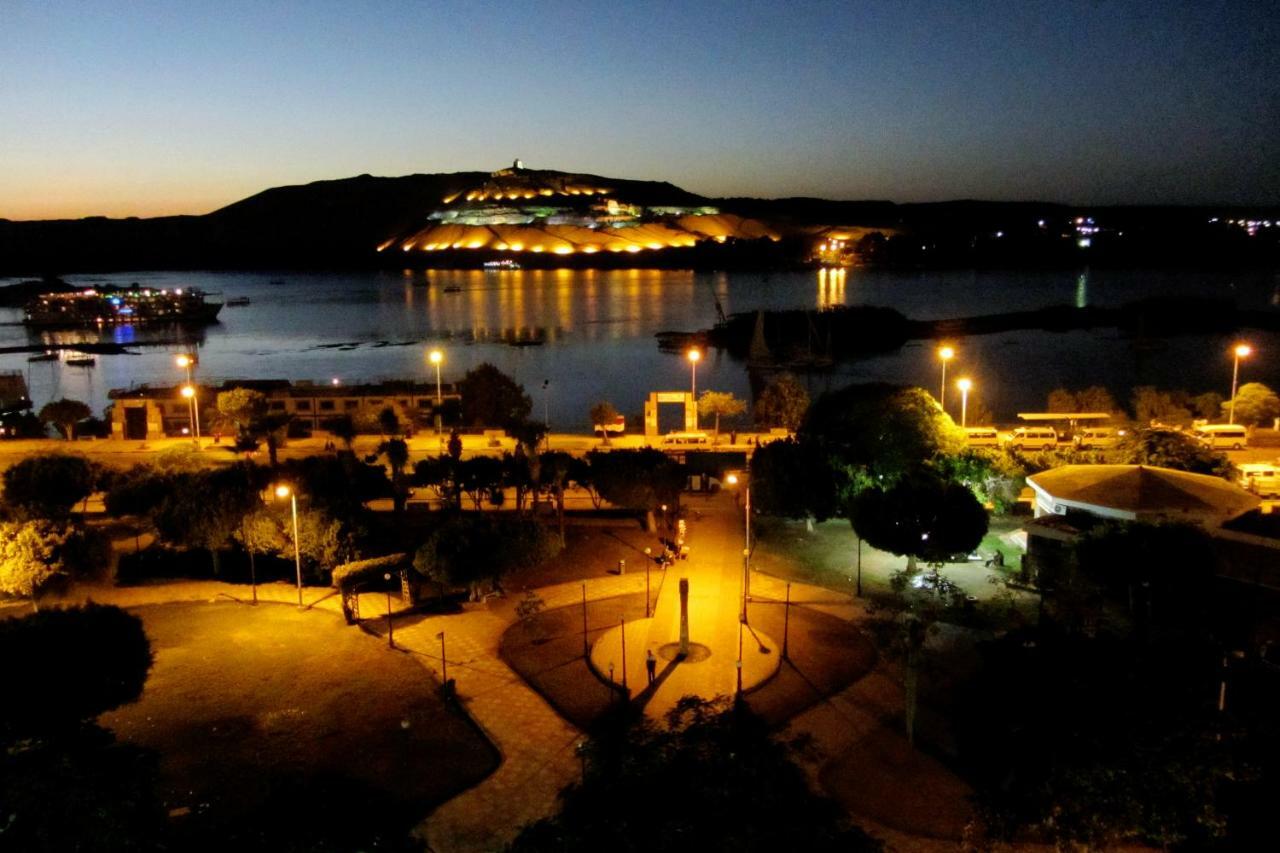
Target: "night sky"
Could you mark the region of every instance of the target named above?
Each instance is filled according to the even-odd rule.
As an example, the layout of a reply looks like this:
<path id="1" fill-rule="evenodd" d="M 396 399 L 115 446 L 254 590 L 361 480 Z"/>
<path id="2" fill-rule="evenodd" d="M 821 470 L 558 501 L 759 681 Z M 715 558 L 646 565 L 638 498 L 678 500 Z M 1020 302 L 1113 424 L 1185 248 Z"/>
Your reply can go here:
<path id="1" fill-rule="evenodd" d="M 749 3 L 253 2 L 95 2 L 0 0 L 0 218 L 204 213 L 270 186 L 357 175 L 496 169 L 519 156 L 530 166 L 672 182 L 706 195 L 809 196 L 913 201 L 976 198 L 1094 203 L 1280 203 L 1280 2 Z"/>

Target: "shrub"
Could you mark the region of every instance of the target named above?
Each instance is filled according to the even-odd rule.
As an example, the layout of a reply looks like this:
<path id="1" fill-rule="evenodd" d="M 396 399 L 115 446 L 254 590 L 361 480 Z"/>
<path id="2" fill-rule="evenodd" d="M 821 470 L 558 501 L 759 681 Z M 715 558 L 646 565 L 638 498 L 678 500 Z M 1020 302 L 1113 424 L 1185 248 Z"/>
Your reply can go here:
<path id="1" fill-rule="evenodd" d="M 0 620 L 0 658 L 6 662 L 9 701 L 0 703 L 0 731 L 8 739 L 72 729 L 140 696 L 152 662 L 150 645 L 140 620 L 118 607 L 90 604 L 80 607 L 51 610 L 16 619 Z"/>

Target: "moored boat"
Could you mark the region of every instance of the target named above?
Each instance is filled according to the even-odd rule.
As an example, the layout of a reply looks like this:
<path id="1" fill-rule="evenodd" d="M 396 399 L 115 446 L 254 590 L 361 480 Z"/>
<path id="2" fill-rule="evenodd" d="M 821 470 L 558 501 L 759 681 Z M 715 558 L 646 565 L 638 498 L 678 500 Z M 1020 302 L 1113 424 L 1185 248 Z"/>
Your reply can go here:
<path id="1" fill-rule="evenodd" d="M 30 327 L 57 328 L 130 325 L 154 323 L 214 323 L 224 303 L 206 301 L 206 293 L 194 288 L 153 289 L 136 287 L 121 289 L 90 289 L 67 293 L 44 293 L 27 303 L 23 322 Z"/>

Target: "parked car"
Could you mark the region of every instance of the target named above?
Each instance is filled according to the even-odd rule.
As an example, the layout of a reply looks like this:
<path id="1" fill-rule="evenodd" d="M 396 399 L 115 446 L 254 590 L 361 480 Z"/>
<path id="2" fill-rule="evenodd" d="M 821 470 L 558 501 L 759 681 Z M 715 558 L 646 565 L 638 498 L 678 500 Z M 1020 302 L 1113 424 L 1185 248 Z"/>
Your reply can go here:
<path id="1" fill-rule="evenodd" d="M 1193 436 L 1208 447 L 1215 448 L 1227 448 L 1237 450 L 1242 449 L 1248 445 L 1248 438 L 1246 429 L 1242 425 L 1226 424 L 1207 424 L 1194 428 Z"/>
<path id="2" fill-rule="evenodd" d="M 1055 429 L 1051 427 L 1019 427 L 1013 431 L 1009 443 L 1011 448 L 1015 450 L 1035 450 L 1056 448 L 1058 441 L 1058 435 Z"/>
<path id="3" fill-rule="evenodd" d="M 1090 427 L 1077 432 L 1074 437 L 1074 444 L 1080 450 L 1091 449 L 1110 448 L 1115 446 L 1119 439 L 1125 435 L 1125 431 L 1114 428 L 1104 427 Z"/>

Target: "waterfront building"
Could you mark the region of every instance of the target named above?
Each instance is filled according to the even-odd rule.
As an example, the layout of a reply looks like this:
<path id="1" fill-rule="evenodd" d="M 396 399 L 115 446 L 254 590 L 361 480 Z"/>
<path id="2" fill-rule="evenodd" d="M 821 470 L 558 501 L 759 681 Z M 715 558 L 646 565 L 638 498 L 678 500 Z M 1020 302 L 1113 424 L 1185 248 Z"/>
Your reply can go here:
<path id="1" fill-rule="evenodd" d="M 436 382 L 393 380 L 359 384 L 323 383 L 272 379 L 268 380 L 227 380 L 218 385 L 197 385 L 202 414 L 216 408 L 217 393 L 243 387 L 260 392 L 266 397 L 267 415 L 289 415 L 291 431 L 308 433 L 313 430 L 323 430 L 326 421 L 342 415 L 350 416 L 359 423 L 363 420 L 374 419 L 384 408 L 391 407 L 409 421 L 405 426 L 410 431 L 433 423 L 436 413 L 443 414 L 458 405 L 460 395 L 454 383 L 442 383 L 438 407 Z M 191 426 L 190 405 L 181 393 L 181 385 L 144 385 L 124 389 L 113 389 L 107 394 L 111 402 L 111 436 L 118 439 L 139 440 L 186 435 Z"/>

